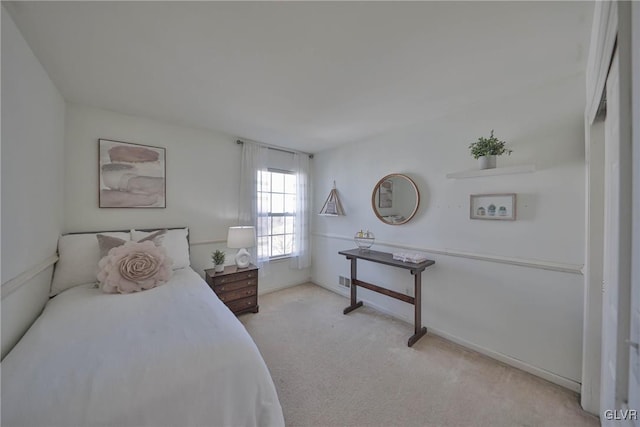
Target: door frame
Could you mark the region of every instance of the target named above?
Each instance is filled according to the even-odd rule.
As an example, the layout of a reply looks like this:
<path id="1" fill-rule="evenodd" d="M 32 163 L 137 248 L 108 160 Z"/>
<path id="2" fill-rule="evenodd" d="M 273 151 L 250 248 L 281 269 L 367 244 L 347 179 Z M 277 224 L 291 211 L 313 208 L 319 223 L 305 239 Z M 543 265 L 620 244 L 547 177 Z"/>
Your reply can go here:
<path id="1" fill-rule="evenodd" d="M 604 200 L 599 192 L 604 157 L 596 150 L 592 149 L 599 136 L 597 117 L 614 49 L 618 49 L 619 60 L 620 106 L 620 127 L 621 155 L 625 161 L 620 182 L 622 195 L 627 198 L 623 211 L 629 213 L 629 217 L 621 222 L 621 235 L 628 240 L 628 255 L 632 251 L 631 234 L 637 232 L 631 222 L 631 203 L 637 210 L 639 183 L 637 167 L 633 167 L 631 155 L 632 139 L 634 134 L 634 156 L 640 149 L 637 139 L 639 126 L 632 121 L 631 103 L 632 75 L 640 73 L 637 59 L 632 66 L 632 28 L 640 24 L 631 20 L 633 5 L 629 2 L 596 2 L 587 70 L 587 104 L 585 110 L 585 144 L 586 152 L 585 267 L 582 382 L 581 387 L 581 403 L 584 409 L 597 415 L 604 409 L 617 408 L 600 408 L 601 339 L 602 309 L 602 258 L 599 251 L 603 250 L 602 245 L 604 230 L 599 224 L 601 212 L 598 208 L 598 202 L 601 207 Z M 630 281 L 631 259 L 621 265 L 624 280 Z M 628 296 L 630 283 L 621 291 Z M 639 249 L 636 242 L 635 251 Z M 632 215 L 638 216 L 635 210 Z"/>
<path id="2" fill-rule="evenodd" d="M 632 188 L 632 243 L 631 290 L 631 338 L 636 344 L 640 342 L 640 288 L 640 169 L 637 165 L 640 165 L 640 5 L 632 1 L 631 8 L 631 68 L 632 84 L 631 99 L 631 147 L 633 155 Z M 630 345 L 629 409 L 640 411 L 640 368 L 639 364 L 640 350 Z M 640 420 L 635 420 L 635 427 L 640 426 Z M 635 362 L 637 367 L 632 367 Z"/>
<path id="3" fill-rule="evenodd" d="M 581 405 L 588 412 L 599 415 L 600 407 L 601 331 L 602 321 L 602 302 L 604 219 L 604 127 L 601 115 L 603 103 L 603 94 L 611 60 L 614 52 L 618 30 L 618 10 L 616 2 L 595 2 L 594 13 L 586 75 L 585 138 L 585 186 L 585 251 L 584 282 L 583 331 Z"/>

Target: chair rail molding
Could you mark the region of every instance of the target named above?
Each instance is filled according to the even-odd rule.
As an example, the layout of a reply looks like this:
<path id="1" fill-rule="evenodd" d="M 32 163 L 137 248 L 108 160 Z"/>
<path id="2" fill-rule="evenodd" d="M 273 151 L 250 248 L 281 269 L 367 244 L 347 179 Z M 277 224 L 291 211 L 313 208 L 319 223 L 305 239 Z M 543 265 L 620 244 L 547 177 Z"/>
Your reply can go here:
<path id="1" fill-rule="evenodd" d="M 216 240 L 210 240 L 194 241 L 190 241 L 189 244 L 191 246 L 196 246 L 212 244 L 218 244 L 227 243 L 226 239 L 218 239 Z"/>
<path id="2" fill-rule="evenodd" d="M 9 280 L 1 285 L 1 299 L 3 299 L 14 292 L 42 272 L 57 262 L 58 258 L 57 254 L 54 254 L 38 264 L 28 269 L 19 275 Z"/>
<path id="3" fill-rule="evenodd" d="M 436 248 L 428 248 L 376 240 L 376 245 L 403 249 L 407 249 L 434 254 L 471 259 L 510 265 L 546 270 L 574 274 L 583 275 L 583 265 L 563 263 L 533 259 L 519 258 L 488 254 L 484 254 L 445 248 L 440 249 Z M 353 242 L 353 237 L 334 234 L 312 232 L 314 236 L 331 239 L 343 240 Z"/>

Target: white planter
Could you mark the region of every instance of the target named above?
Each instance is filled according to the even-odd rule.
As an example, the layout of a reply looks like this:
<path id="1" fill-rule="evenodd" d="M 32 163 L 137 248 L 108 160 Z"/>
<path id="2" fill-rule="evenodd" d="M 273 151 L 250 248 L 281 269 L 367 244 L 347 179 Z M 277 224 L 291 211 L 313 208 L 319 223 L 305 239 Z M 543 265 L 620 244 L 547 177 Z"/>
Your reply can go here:
<path id="1" fill-rule="evenodd" d="M 478 158 L 479 166 L 480 169 L 491 169 L 496 168 L 496 157 L 495 155 L 491 155 L 489 156 L 482 156 Z"/>
<path id="2" fill-rule="evenodd" d="M 224 266 L 225 268 L 224 264 L 218 264 L 220 265 L 215 265 L 214 270 L 215 268 L 215 272 L 223 272 L 224 270 Z"/>

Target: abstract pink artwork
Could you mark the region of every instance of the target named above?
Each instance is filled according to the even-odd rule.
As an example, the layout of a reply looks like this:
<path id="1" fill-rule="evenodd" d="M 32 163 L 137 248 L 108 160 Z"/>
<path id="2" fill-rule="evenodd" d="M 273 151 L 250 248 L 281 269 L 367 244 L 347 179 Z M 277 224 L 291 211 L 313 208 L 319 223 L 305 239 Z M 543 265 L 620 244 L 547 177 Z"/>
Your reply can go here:
<path id="1" fill-rule="evenodd" d="M 123 142 L 103 139 L 99 139 L 99 208 L 166 208 L 165 188 L 165 148 L 156 147 Z"/>

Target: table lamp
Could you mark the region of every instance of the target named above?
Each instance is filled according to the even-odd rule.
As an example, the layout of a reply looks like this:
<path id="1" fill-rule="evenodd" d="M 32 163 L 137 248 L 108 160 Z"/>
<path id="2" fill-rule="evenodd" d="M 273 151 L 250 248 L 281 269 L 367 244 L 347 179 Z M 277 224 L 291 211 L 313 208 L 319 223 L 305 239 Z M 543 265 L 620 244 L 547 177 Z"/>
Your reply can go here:
<path id="1" fill-rule="evenodd" d="M 246 248 L 255 246 L 256 244 L 255 227 L 251 226 L 236 226 L 228 228 L 227 247 L 234 249 L 239 249 L 235 257 L 236 264 L 238 268 L 245 268 L 249 266 L 251 259 L 250 253 L 248 252 Z"/>

